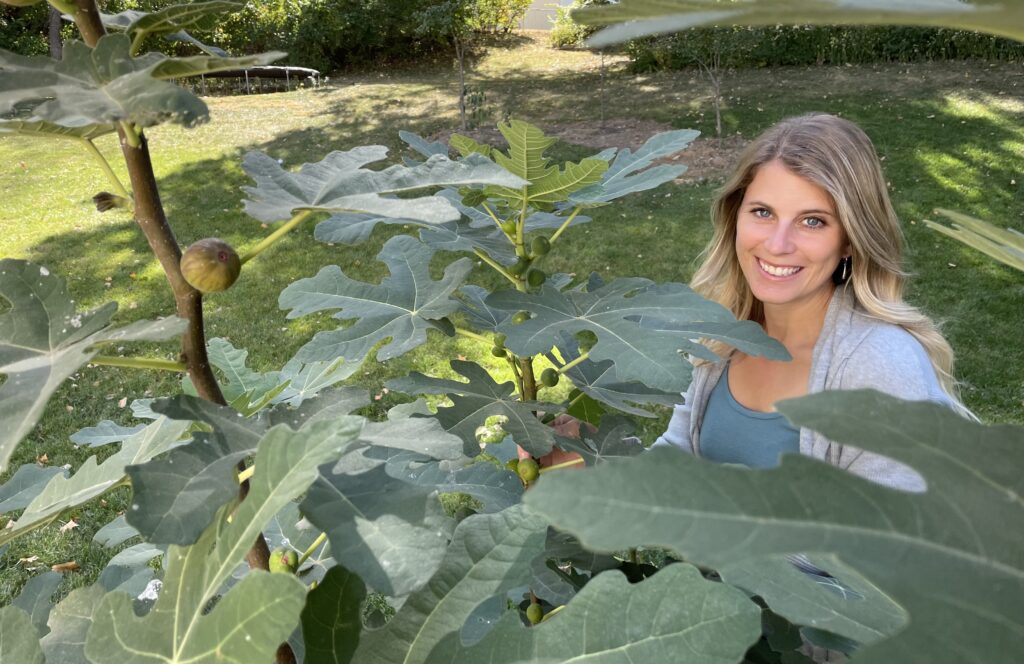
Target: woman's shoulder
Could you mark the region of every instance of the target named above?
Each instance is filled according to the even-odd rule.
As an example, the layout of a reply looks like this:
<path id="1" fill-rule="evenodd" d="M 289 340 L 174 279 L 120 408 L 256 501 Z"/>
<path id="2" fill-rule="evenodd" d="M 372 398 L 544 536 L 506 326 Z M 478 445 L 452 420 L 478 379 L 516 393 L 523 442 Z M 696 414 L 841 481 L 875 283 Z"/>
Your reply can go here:
<path id="1" fill-rule="evenodd" d="M 858 313 L 854 318 L 855 324 L 851 332 L 840 345 L 839 358 L 842 370 L 839 374 L 842 389 L 873 388 L 906 399 L 940 399 L 943 393 L 934 369 L 922 344 L 903 327 Z"/>

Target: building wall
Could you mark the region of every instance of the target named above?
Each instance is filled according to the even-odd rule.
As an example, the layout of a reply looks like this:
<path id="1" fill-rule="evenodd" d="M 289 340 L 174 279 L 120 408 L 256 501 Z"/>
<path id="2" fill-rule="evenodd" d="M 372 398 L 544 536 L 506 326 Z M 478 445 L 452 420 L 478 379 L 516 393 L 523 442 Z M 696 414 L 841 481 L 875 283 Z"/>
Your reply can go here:
<path id="1" fill-rule="evenodd" d="M 530 30 L 550 30 L 556 15 L 555 6 L 567 6 L 571 4 L 573 0 L 535 0 L 520 23 L 520 28 Z"/>

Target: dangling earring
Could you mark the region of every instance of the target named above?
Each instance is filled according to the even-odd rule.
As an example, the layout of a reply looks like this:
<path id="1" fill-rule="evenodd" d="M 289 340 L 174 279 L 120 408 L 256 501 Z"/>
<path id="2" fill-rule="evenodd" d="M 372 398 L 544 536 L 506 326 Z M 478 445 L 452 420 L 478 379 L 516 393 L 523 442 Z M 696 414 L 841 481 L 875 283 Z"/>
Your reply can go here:
<path id="1" fill-rule="evenodd" d="M 832 276 L 833 282 L 837 285 L 845 284 L 851 276 L 852 268 L 852 256 L 847 256 L 842 259 Z"/>

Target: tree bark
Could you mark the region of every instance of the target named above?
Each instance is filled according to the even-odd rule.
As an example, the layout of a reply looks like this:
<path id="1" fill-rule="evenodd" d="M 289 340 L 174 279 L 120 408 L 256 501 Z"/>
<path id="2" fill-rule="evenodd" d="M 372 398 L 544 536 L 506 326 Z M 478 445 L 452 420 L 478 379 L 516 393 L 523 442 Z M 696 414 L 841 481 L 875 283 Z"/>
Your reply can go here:
<path id="1" fill-rule="evenodd" d="M 49 22 L 48 39 L 50 56 L 54 59 L 58 60 L 62 59 L 62 48 L 61 33 L 62 23 L 61 12 L 50 6 L 49 15 Z"/>
<path id="2" fill-rule="evenodd" d="M 466 114 L 466 91 L 464 65 L 464 47 L 460 38 L 456 35 L 453 40 L 455 45 L 459 74 L 459 106 L 461 125 L 462 131 L 468 130 Z"/>

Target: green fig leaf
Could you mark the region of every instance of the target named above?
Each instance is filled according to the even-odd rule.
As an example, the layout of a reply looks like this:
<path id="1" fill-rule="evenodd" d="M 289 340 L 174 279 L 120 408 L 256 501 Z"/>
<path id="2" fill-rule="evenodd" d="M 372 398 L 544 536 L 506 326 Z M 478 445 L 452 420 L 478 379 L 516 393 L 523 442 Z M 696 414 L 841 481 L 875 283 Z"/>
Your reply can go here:
<path id="1" fill-rule="evenodd" d="M 546 523 L 517 506 L 494 514 L 471 516 L 460 523 L 439 569 L 426 585 L 411 595 L 394 617 L 381 629 L 364 633 L 353 660 L 370 664 L 416 664 L 433 661 L 431 654 L 439 643 L 457 633 L 478 604 L 487 598 L 527 583 L 530 577 L 530 561 L 543 549 Z"/>
<path id="2" fill-rule="evenodd" d="M 587 329 L 597 335 L 597 342 L 589 352 L 592 362 L 613 361 L 616 375 L 621 382 L 638 381 L 657 390 L 679 393 L 687 387 L 692 367 L 681 351 L 708 354 L 707 349 L 677 332 L 645 329 L 643 318 L 654 318 L 671 323 L 737 323 L 726 309 L 697 295 L 685 285 L 676 283 L 658 285 L 642 278 L 621 278 L 595 288 L 562 292 L 546 284 L 540 293 L 497 291 L 485 299 L 488 306 L 509 311 L 527 310 L 533 317 L 517 325 L 507 319 L 496 330 L 507 335 L 506 346 L 516 354 L 525 357 L 547 352 L 561 331 L 571 335 Z M 780 344 L 763 334 L 762 354 L 774 349 Z"/>
<path id="3" fill-rule="evenodd" d="M 125 515 L 122 514 L 111 521 L 98 530 L 93 537 L 93 541 L 97 544 L 106 548 L 111 548 L 116 547 L 139 534 L 138 530 L 127 523 Z"/>
<path id="4" fill-rule="evenodd" d="M 155 578 L 156 572 L 149 564 L 155 558 L 162 557 L 165 553 L 164 549 L 145 542 L 131 546 L 118 552 L 108 563 L 101 573 L 98 580 L 99 584 L 109 591 L 117 590 L 136 597 L 144 592 L 151 581 Z"/>
<path id="5" fill-rule="evenodd" d="M 595 577 L 557 615 L 531 628 L 523 626 L 516 612 L 510 612 L 478 643 L 468 648 L 459 646 L 457 635 L 450 636 L 435 652 L 432 661 L 460 664 L 509 664 L 526 661 L 545 664 L 564 662 L 594 663 L 671 662 L 675 664 L 732 664 L 742 659 L 745 651 L 761 636 L 761 610 L 741 592 L 727 585 L 707 580 L 692 565 L 672 564 L 640 583 L 630 584 L 622 573 L 610 572 Z"/>
<path id="6" fill-rule="evenodd" d="M 35 630 L 39 636 L 46 635 L 49 631 L 47 624 L 53 604 L 51 599 L 62 579 L 61 575 L 52 571 L 48 571 L 30 578 L 11 605 L 20 608 L 29 614 Z"/>
<path id="7" fill-rule="evenodd" d="M 682 175 L 688 168 L 684 165 L 658 165 L 650 167 L 655 160 L 666 158 L 684 149 L 700 135 L 696 130 L 677 130 L 657 134 L 651 137 L 634 154 L 627 148 L 620 150 L 598 183 L 576 191 L 569 196 L 569 202 L 574 205 L 588 207 L 604 204 L 627 194 L 653 189 Z"/>
<path id="8" fill-rule="evenodd" d="M 0 514 L 25 508 L 39 494 L 55 475 L 62 475 L 67 476 L 68 472 L 64 468 L 49 466 L 40 466 L 36 463 L 22 464 L 6 483 L 0 486 Z"/>
<path id="9" fill-rule="evenodd" d="M 489 513 L 501 511 L 519 503 L 523 494 L 523 484 L 516 474 L 487 462 L 478 462 L 463 466 L 441 462 L 420 464 L 406 473 L 407 480 L 420 485 L 433 487 L 442 493 L 455 492 L 468 494 L 480 502 L 482 506 L 478 511 L 482 513 Z"/>
<path id="10" fill-rule="evenodd" d="M 280 425 L 271 429 L 260 440 L 254 461 L 256 469 L 246 499 L 236 506 L 225 506 L 193 547 L 171 546 L 163 586 L 154 607 L 143 617 L 135 616 L 130 595 L 116 592 L 105 596 L 95 613 L 95 621 L 86 641 L 86 654 L 93 661 L 215 664 L 220 662 L 245 663 L 271 660 L 279 644 L 287 639 L 297 625 L 307 590 L 294 576 L 252 571 L 221 598 L 211 611 L 205 611 L 210 600 L 217 595 L 266 523 L 317 478 L 317 467 L 338 458 L 358 434 L 362 420 L 354 417 L 318 423 L 298 433 Z"/>
<path id="11" fill-rule="evenodd" d="M 0 661 L 22 664 L 44 664 L 44 655 L 39 643 L 39 637 L 33 626 L 31 618 L 24 610 L 16 606 L 7 606 L 0 609 Z"/>
<path id="12" fill-rule="evenodd" d="M 509 144 L 508 155 L 495 150 L 494 157 L 496 162 L 510 172 L 531 183 L 557 171 L 557 167 L 549 165 L 549 160 L 543 153 L 558 140 L 553 137 L 546 136 L 541 129 L 527 122 L 511 119 L 507 124 L 499 123 L 498 128 Z"/>
<path id="13" fill-rule="evenodd" d="M 437 141 L 430 143 L 415 133 L 403 130 L 399 132 L 400 139 L 407 144 L 409 148 L 421 155 L 428 158 L 436 154 L 436 155 L 448 156 L 448 147 L 442 142 Z"/>
<path id="14" fill-rule="evenodd" d="M 282 309 L 291 309 L 287 318 L 294 318 L 326 310 L 341 310 L 333 316 L 341 320 L 357 319 L 353 325 L 342 329 L 318 332 L 295 356 L 305 362 L 332 361 L 339 357 L 361 362 L 380 341 L 391 340 L 376 350 L 378 360 L 387 360 L 401 355 L 425 343 L 427 329 L 446 329 L 437 322 L 457 310 L 460 303 L 450 296 L 463 282 L 472 268 L 472 261 L 466 257 L 448 265 L 441 280 L 435 282 L 429 275 L 429 263 L 435 251 L 409 236 L 396 236 L 387 241 L 377 258 L 387 264 L 391 274 L 378 285 L 355 281 L 348 277 L 336 265 L 323 268 L 316 277 L 298 280 L 286 288 L 280 295 L 279 304 Z"/>
<path id="15" fill-rule="evenodd" d="M 122 442 L 131 436 L 145 428 L 145 425 L 137 425 L 130 427 L 121 426 L 109 420 L 103 420 L 94 426 L 83 428 L 70 436 L 71 442 L 79 446 L 98 447 L 118 442 Z"/>
<path id="16" fill-rule="evenodd" d="M 358 643 L 362 626 L 362 603 L 366 595 L 365 585 L 359 577 L 340 566 L 335 566 L 329 570 L 318 586 L 310 592 L 301 614 L 303 638 L 306 650 L 306 661 L 327 664 L 348 664 Z"/>
<path id="17" fill-rule="evenodd" d="M 418 486 L 388 475 L 383 465 L 357 474 L 325 472 L 314 482 L 300 508 L 310 522 L 328 535 L 333 557 L 342 565 L 359 575 L 368 586 L 386 595 L 404 596 L 425 584 L 440 565 L 451 533 L 452 520 L 448 519 L 432 487 Z"/>
<path id="18" fill-rule="evenodd" d="M 222 14 L 239 10 L 243 3 L 212 0 L 210 1 L 171 5 L 152 12 L 131 12 L 130 19 L 124 29 L 131 34 L 136 32 L 135 39 L 140 39 L 136 33 L 154 34 L 172 33 L 185 29 L 207 30 L 216 27 Z M 118 18 L 122 16 L 128 17 L 129 11 L 113 16 L 107 15 L 101 17 L 105 25 L 120 25 L 124 22 Z"/>
<path id="19" fill-rule="evenodd" d="M 44 267 L 21 260 L 0 259 L 0 298 L 10 303 L 11 308 L 0 315 L 0 372 L 8 377 L 0 388 L 0 419 L 4 424 L 0 433 L 0 472 L 4 472 L 15 446 L 33 428 L 49 398 L 62 382 L 90 360 L 97 352 L 95 345 L 107 342 L 168 339 L 184 332 L 186 321 L 176 318 L 137 322 L 121 328 L 109 328 L 108 324 L 116 308 L 116 303 L 111 303 L 87 313 L 76 312 L 63 279 L 52 274 Z"/>
<path id="20" fill-rule="evenodd" d="M 175 446 L 188 427 L 186 423 L 160 418 L 138 433 L 125 440 L 120 450 L 98 464 L 95 456 L 90 456 L 74 474 L 66 478 L 61 475 L 54 476 L 45 487 L 29 504 L 14 524 L 0 532 L 0 546 L 24 534 L 53 522 L 67 510 L 86 503 L 125 481 L 127 466 L 149 460 Z"/>
<path id="21" fill-rule="evenodd" d="M 1012 228 L 1001 229 L 981 220 L 950 210 L 936 209 L 936 213 L 949 219 L 952 223 L 952 228 L 929 220 L 925 220 L 926 226 L 982 252 L 991 257 L 1019 271 L 1024 271 L 1024 234 Z"/>
<path id="22" fill-rule="evenodd" d="M 208 119 L 208 108 L 196 95 L 162 79 L 174 78 L 267 63 L 281 57 L 281 52 L 241 58 L 221 58 L 206 56 L 171 58 L 158 53 L 149 53 L 137 58 L 130 56 L 131 40 L 126 34 L 111 34 L 100 38 L 94 49 L 75 41 L 65 44 L 61 62 L 40 56 L 23 56 L 0 50 L 0 66 L 5 72 L 0 84 L 0 114 L 10 113 L 16 109 L 34 114 L 31 120 L 77 128 L 99 125 L 106 126 L 123 121 L 146 127 L 169 121 L 186 126 L 193 126 Z"/>
<path id="23" fill-rule="evenodd" d="M 940 404 L 904 401 L 867 390 L 823 393 L 780 403 L 777 408 L 797 425 L 820 432 L 837 443 L 878 453 L 914 468 L 929 486 L 925 493 L 907 493 L 884 487 L 808 457 L 786 455 L 779 468 L 758 471 L 712 464 L 672 449 L 655 449 L 629 461 L 541 480 L 523 499 L 559 527 L 577 535 L 587 547 L 606 551 L 644 544 L 672 548 L 688 560 L 718 568 L 751 558 L 784 553 L 833 552 L 910 613 L 908 625 L 895 636 L 864 647 L 856 656 L 863 662 L 926 662 L 938 664 L 962 662 L 966 652 L 974 662 L 1005 662 L 1023 643 L 1018 626 L 1024 622 L 1024 570 L 1020 556 L 1020 532 L 1024 532 L 1024 480 L 1017 469 L 1024 460 L 1024 427 L 982 425 L 966 420 Z"/>
<path id="24" fill-rule="evenodd" d="M 420 230 L 420 238 L 423 243 L 438 251 L 465 252 L 474 253 L 475 250 L 481 251 L 499 263 L 508 266 L 514 264 L 517 259 L 514 248 L 502 231 L 492 224 L 489 228 L 478 228 L 465 221 L 459 221 L 425 227 Z"/>
<path id="25" fill-rule="evenodd" d="M 817 628 L 862 644 L 870 644 L 897 633 L 907 621 L 906 612 L 887 595 L 865 578 L 833 556 L 814 556 L 797 566 L 789 557 L 777 557 L 757 558 L 729 564 L 718 571 L 727 583 L 763 598 L 775 614 L 782 616 L 793 624 L 812 625 Z"/>
<path id="26" fill-rule="evenodd" d="M 586 426 L 580 426 L 580 439 L 559 437 L 558 446 L 564 450 L 578 452 L 588 466 L 606 462 L 611 459 L 635 456 L 646 450 L 639 440 L 631 437 L 635 428 L 629 420 L 619 415 L 608 415 L 601 418 L 600 428 L 595 432 L 590 431 Z"/>
<path id="27" fill-rule="evenodd" d="M 335 151 L 315 164 L 304 164 L 297 173 L 286 172 L 277 161 L 260 152 L 250 152 L 244 157 L 243 168 L 256 182 L 257 187 L 242 187 L 249 197 L 245 202 L 246 213 L 261 221 L 271 222 L 289 219 L 300 210 L 331 212 L 362 212 L 434 223 L 457 220 L 460 214 L 446 200 L 433 196 L 398 198 L 387 195 L 410 192 L 436 186 L 479 184 L 495 184 L 513 187 L 523 185 L 523 181 L 483 157 L 454 161 L 443 155 L 434 155 L 425 162 L 412 167 L 397 165 L 375 171 L 363 168 L 368 164 L 385 159 L 388 150 L 382 146 L 361 146 L 348 151 Z"/>
<path id="28" fill-rule="evenodd" d="M 84 650 L 87 634 L 92 624 L 93 612 L 107 591 L 99 584 L 95 584 L 74 590 L 54 607 L 49 616 L 49 633 L 41 639 L 40 644 L 48 662 L 64 664 L 94 664 L 86 658 Z"/>
<path id="29" fill-rule="evenodd" d="M 92 124 L 83 126 L 71 127 L 62 126 L 51 122 L 18 120 L 2 120 L 0 124 L 0 136 L 7 135 L 18 135 L 33 138 L 55 138 L 81 140 L 93 140 L 97 138 L 115 132 L 115 127 L 110 124 Z"/>
<path id="30" fill-rule="evenodd" d="M 453 360 L 450 365 L 458 373 L 468 379 L 467 383 L 430 377 L 417 372 L 386 382 L 389 389 L 410 394 L 446 394 L 454 402 L 452 406 L 439 408 L 435 416 L 444 429 L 458 436 L 468 445 L 477 445 L 476 430 L 490 416 L 504 416 L 508 421 L 502 426 L 518 444 L 535 456 L 539 457 L 549 453 L 555 442 L 555 432 L 536 418 L 534 411 L 557 412 L 560 406 L 549 403 L 519 401 L 515 394 L 514 384 L 510 381 L 498 385 L 484 368 L 472 362 Z"/>
<path id="31" fill-rule="evenodd" d="M 969 4 L 958 0 L 898 0 L 882 3 L 873 0 L 751 0 L 741 3 L 722 3 L 715 0 L 626 0 L 610 6 L 595 6 L 572 12 L 575 19 L 587 25 L 619 24 L 598 33 L 587 42 L 591 47 L 598 48 L 648 35 L 667 33 L 703 25 L 775 25 L 786 24 L 809 25 L 899 25 L 945 27 L 961 30 L 974 30 L 1018 40 L 1024 40 L 1024 8 L 1017 4 L 992 0 L 977 0 Z"/>
<path id="32" fill-rule="evenodd" d="M 490 291 L 479 286 L 473 285 L 464 285 L 458 292 L 460 299 L 460 310 L 467 318 L 469 322 L 474 329 L 492 332 L 512 315 L 506 310 L 490 307 L 485 303 Z"/>
<path id="33" fill-rule="evenodd" d="M 463 157 L 468 157 L 473 154 L 478 154 L 491 159 L 493 148 L 487 144 L 481 143 L 469 137 L 455 133 L 450 136 L 449 143 L 451 147 Z"/>

